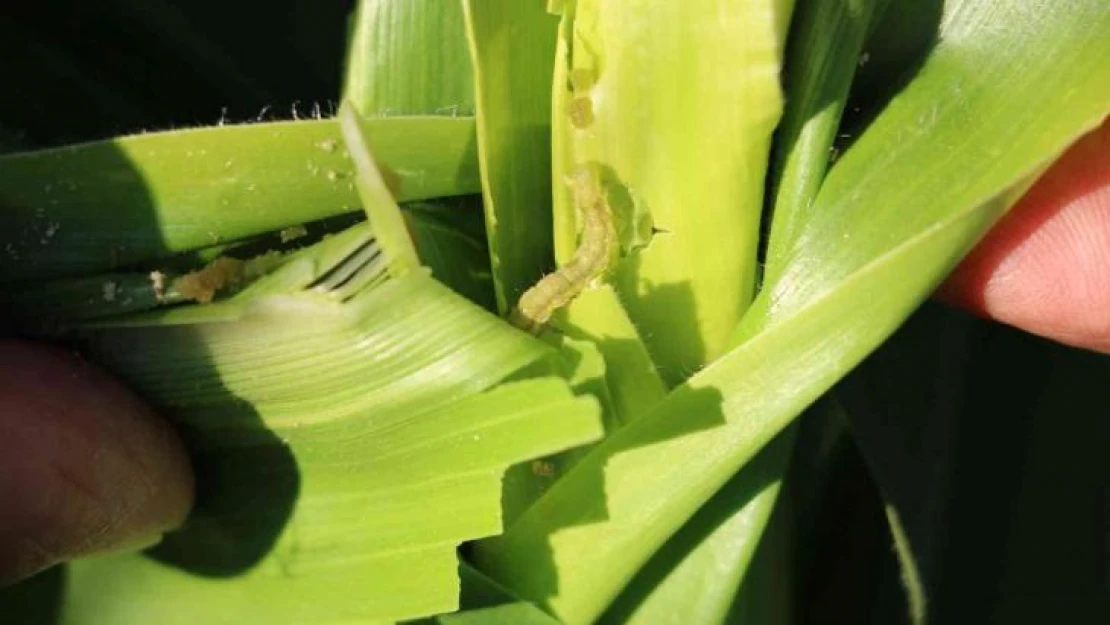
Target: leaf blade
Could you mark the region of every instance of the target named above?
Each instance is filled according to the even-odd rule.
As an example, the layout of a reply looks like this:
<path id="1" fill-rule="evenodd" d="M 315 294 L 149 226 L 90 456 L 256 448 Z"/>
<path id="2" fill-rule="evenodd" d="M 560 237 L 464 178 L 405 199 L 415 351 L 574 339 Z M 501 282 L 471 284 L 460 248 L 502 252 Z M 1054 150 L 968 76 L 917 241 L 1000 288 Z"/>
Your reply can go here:
<path id="1" fill-rule="evenodd" d="M 936 50 L 897 101 L 879 117 L 832 172 L 805 227 L 791 250 L 783 277 L 762 293 L 739 332 L 750 339 L 673 391 L 656 410 L 602 442 L 502 536 L 479 545 L 479 564 L 521 595 L 541 602 L 570 623 L 592 620 L 654 550 L 762 446 L 892 332 L 1021 193 L 1037 173 L 1075 137 L 1101 120 L 1110 101 L 1110 79 L 1098 69 L 1110 46 L 1098 33 L 1110 25 L 1110 17 L 1093 1 L 1067 7 L 1041 2 L 1043 22 L 1027 24 L 1027 8 L 1020 2 L 995 2 L 991 21 L 984 19 L 984 5 L 960 4 Z M 906 179 L 933 181 L 930 194 L 905 183 Z M 998 116 L 1021 119 L 1020 133 Z M 1016 23 L 1013 32 L 996 27 L 999 19 Z M 691 415 L 700 415 L 701 428 L 691 433 Z M 861 234 L 850 247 L 843 245 L 844 235 Z M 1066 57 L 1072 61 L 1063 69 L 1053 59 Z M 934 166 L 922 172 L 922 159 Z M 1028 98 L 1039 106 L 1027 111 Z M 919 207 L 907 215 L 904 206 Z"/>
<path id="2" fill-rule="evenodd" d="M 62 148 L 0 156 L 0 224 L 8 234 L 0 270 L 0 282 L 86 274 L 266 232 L 358 209 L 359 203 L 336 122 L 323 120 L 219 127 L 143 135 Z M 474 126 L 471 118 L 410 117 L 363 121 L 363 125 L 380 159 L 399 176 L 401 201 L 471 193 L 479 189 L 472 141 Z"/>
<path id="3" fill-rule="evenodd" d="M 475 72 L 478 146 L 487 230 L 498 310 L 506 314 L 521 295 L 551 266 L 550 98 L 549 93 L 557 20 L 536 3 L 511 0 L 464 1 L 472 66 Z"/>
<path id="4" fill-rule="evenodd" d="M 360 0 L 353 19 L 353 32 L 348 47 L 344 100 L 351 102 L 360 116 L 430 115 L 471 116 L 475 115 L 474 86 L 461 3 L 436 0 L 412 0 L 401 2 L 386 0 Z"/>

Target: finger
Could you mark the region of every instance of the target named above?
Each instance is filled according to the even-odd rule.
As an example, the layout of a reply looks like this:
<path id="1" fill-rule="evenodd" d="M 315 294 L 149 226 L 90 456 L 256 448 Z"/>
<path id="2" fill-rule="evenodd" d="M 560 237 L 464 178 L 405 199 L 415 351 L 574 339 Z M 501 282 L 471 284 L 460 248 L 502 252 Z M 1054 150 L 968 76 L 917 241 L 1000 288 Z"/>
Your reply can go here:
<path id="1" fill-rule="evenodd" d="M 191 505 L 193 490 L 191 471 L 183 447 L 169 426 L 150 412 L 134 395 L 103 373 L 64 351 L 17 341 L 0 341 L 0 583 L 14 581 L 67 559 L 98 552 L 150 544 L 183 521 Z"/>
<path id="2" fill-rule="evenodd" d="M 1072 345 L 1110 353 L 1110 117 L 1100 128 L 1084 137 L 1047 171 L 1002 221 L 965 260 L 941 290 L 942 297 L 993 319 Z"/>

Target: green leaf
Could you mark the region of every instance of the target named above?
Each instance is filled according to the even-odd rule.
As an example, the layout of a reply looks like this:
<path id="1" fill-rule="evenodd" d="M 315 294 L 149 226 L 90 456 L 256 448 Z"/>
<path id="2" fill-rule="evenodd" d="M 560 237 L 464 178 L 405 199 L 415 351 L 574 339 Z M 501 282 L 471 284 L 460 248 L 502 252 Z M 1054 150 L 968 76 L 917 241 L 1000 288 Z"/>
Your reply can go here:
<path id="1" fill-rule="evenodd" d="M 394 192 L 390 189 L 370 147 L 359 117 L 350 103 L 345 101 L 341 106 L 338 118 L 342 137 L 354 167 L 355 184 L 364 209 L 369 220 L 373 225 L 375 237 L 380 242 L 392 273 L 399 275 L 418 267 L 420 263 L 414 244 L 395 201 Z"/>
<path id="2" fill-rule="evenodd" d="M 268 623 L 339 623 L 401 619 L 454 610 L 458 605 L 455 550 L 461 542 L 500 531 L 502 473 L 511 465 L 598 439 L 602 433 L 595 399 L 575 397 L 566 382 L 554 376 L 497 385 L 527 365 L 548 356 L 551 349 L 452 293 L 419 266 L 399 211 L 377 167 L 353 109 L 344 104 L 339 121 L 354 167 L 359 199 L 371 219 L 276 261 L 269 272 L 217 303 L 172 308 L 99 320 L 74 329 L 90 354 L 144 396 L 162 414 L 174 419 L 191 452 L 198 481 L 198 502 L 186 525 L 149 552 L 89 559 L 71 565 L 61 611 L 71 623 L 238 622 L 246 612 Z"/>
<path id="3" fill-rule="evenodd" d="M 725 623 L 742 582 L 748 583 L 749 566 L 763 538 L 764 529 L 776 505 L 780 488 L 793 448 L 793 432 L 792 428 L 755 457 L 691 518 L 643 567 L 606 613 L 600 622 L 614 624 L 673 625 Z M 758 622 L 750 619 L 746 623 Z"/>
<path id="4" fill-rule="evenodd" d="M 915 77 L 831 171 L 806 222 L 787 254 L 782 277 L 762 291 L 738 333 L 751 338 L 673 391 L 656 409 L 607 438 L 557 483 L 501 537 L 480 543 L 475 555 L 482 569 L 522 596 L 538 602 L 569 623 L 593 621 L 654 552 L 751 458 L 799 413 L 890 335 L 1068 142 L 1103 119 L 1110 102 L 1110 78 L 1101 68 L 1110 46 L 1105 36 L 1110 19 L 1098 0 L 1061 4 L 1037 2 L 1038 22 L 1030 23 L 1028 1 L 956 4 L 946 19 L 938 44 Z"/>
<path id="5" fill-rule="evenodd" d="M 351 162 L 333 120 L 323 120 L 219 127 L 142 135 L 55 149 L 0 156 L 0 227 L 5 233 L 0 252 L 0 283 L 93 273 L 255 235 L 358 209 Z M 477 192 L 472 118 L 412 117 L 366 120 L 362 124 L 383 164 L 396 176 L 401 201 Z"/>
<path id="6" fill-rule="evenodd" d="M 766 261 L 765 280 L 773 282 L 783 263 L 783 256 L 803 224 L 824 178 L 847 99 L 851 83 L 859 63 L 866 36 L 887 0 L 814 0 L 800 4 L 787 51 L 786 78 L 787 108 L 777 133 L 771 170 L 769 194 L 773 202 L 772 217 Z"/>
<path id="7" fill-rule="evenodd" d="M 430 269 L 436 279 L 487 310 L 496 311 L 482 212 L 480 196 L 465 196 L 457 199 L 411 203 L 403 206 L 404 214 L 421 262 Z"/>
<path id="8" fill-rule="evenodd" d="M 621 425 L 616 421 L 618 414 L 608 385 L 607 364 L 600 350 L 593 342 L 564 337 L 557 339 L 550 337 L 553 343 L 557 341 L 559 349 L 548 358 L 521 372 L 517 376 L 544 376 L 557 375 L 567 380 L 573 390 L 580 395 L 588 395 L 597 399 L 602 410 L 602 422 L 606 432 L 611 432 Z M 502 494 L 504 524 L 509 525 L 580 459 L 588 451 L 588 447 L 579 447 L 556 455 L 543 458 L 511 468 L 506 474 Z"/>
<path id="9" fill-rule="evenodd" d="M 355 11 L 346 67 L 345 98 L 362 117 L 405 115 L 475 115 L 474 81 L 461 2 L 444 2 L 440 0 L 362 0 Z M 484 228 L 479 222 L 474 230 L 469 214 L 453 215 L 449 213 L 474 209 L 481 215 L 481 202 L 442 202 L 437 204 L 425 203 L 422 210 L 405 211 L 406 222 L 424 264 L 431 268 L 436 278 L 483 306 L 494 310 L 492 278 Z M 455 229 L 451 224 L 460 225 L 465 222 L 466 232 Z"/>
<path id="10" fill-rule="evenodd" d="M 849 145 L 859 132 L 881 112 L 914 75 L 937 41 L 939 27 L 947 0 L 882 0 L 887 8 L 876 12 L 880 17 L 868 34 L 858 70 L 854 79 L 849 106 L 845 108 L 841 134 L 837 142 L 838 146 Z"/>
<path id="11" fill-rule="evenodd" d="M 629 317 L 616 290 L 608 285 L 602 285 L 583 292 L 553 318 L 553 327 L 571 337 L 595 343 L 607 362 L 606 376 L 613 400 L 613 420 L 619 423 L 627 423 L 644 414 L 666 395 L 666 387 L 636 327 Z"/>
<path id="12" fill-rule="evenodd" d="M 781 616 L 767 599 L 752 597 L 752 589 L 761 585 L 782 586 L 782 580 L 752 580 L 749 576 L 784 575 L 784 564 L 772 561 L 781 554 L 763 556 L 762 566 L 749 571 L 754 553 L 778 498 L 778 489 L 794 449 L 793 428 L 783 434 L 784 441 L 764 451 L 715 496 L 644 567 L 609 612 L 616 621 L 652 623 L 724 623 L 730 616 L 741 583 L 746 591 L 744 623 L 757 623 L 759 618 L 781 623 Z M 776 133 L 775 156 L 769 173 L 773 244 L 766 257 L 765 276 L 769 281 L 781 267 L 781 256 L 820 188 L 864 39 L 876 7 L 871 1 L 821 0 L 802 3 L 792 25 L 787 55 L 786 106 L 783 121 Z M 747 477 L 749 472 L 777 474 L 760 487 L 753 487 Z"/>
<path id="13" fill-rule="evenodd" d="M 557 20 L 546 12 L 539 2 L 512 0 L 463 0 L 475 80 L 478 146 L 492 270 L 499 312 L 507 313 L 523 292 L 551 267 L 551 200 L 550 93 Z"/>
<path id="14" fill-rule="evenodd" d="M 354 619 L 395 619 L 452 610 L 457 606 L 454 547 L 462 541 L 498 532 L 500 517 L 500 473 L 511 464 L 592 440 L 600 435 L 595 401 L 574 397 L 562 380 L 548 378 L 489 387 L 547 351 L 545 347 L 463 300 L 418 270 L 380 283 L 339 301 L 312 290 L 270 295 L 268 288 L 242 294 L 251 304 L 229 319 L 232 309 L 172 326 L 167 315 L 136 326 L 92 329 L 86 339 L 95 356 L 178 424 L 194 454 L 200 500 L 188 524 L 147 555 L 119 555 L 79 562 L 71 566 L 64 608 L 68 623 L 238 622 L 246 612 L 268 623 L 349 622 Z"/>
<path id="15" fill-rule="evenodd" d="M 562 179 L 579 165 L 594 164 L 600 167 L 618 231 L 637 232 L 646 215 L 650 242 L 627 253 L 627 259 L 616 268 L 613 282 L 633 322 L 640 329 L 664 380 L 674 385 L 725 350 L 727 336 L 753 296 L 763 186 L 772 132 L 781 114 L 782 98 L 778 80 L 784 37 L 793 2 L 777 0 L 740 4 L 710 0 L 663 3 L 646 1 L 608 2 L 581 0 L 565 16 L 565 71 L 555 85 L 556 179 L 555 191 L 556 239 L 560 262 L 577 246 L 576 206 Z"/>
<path id="16" fill-rule="evenodd" d="M 809 611 L 801 599 L 797 586 L 804 580 L 795 564 L 797 546 L 794 542 L 797 515 L 787 490 L 782 489 L 770 517 L 764 522 L 758 545 L 745 570 L 740 588 L 733 598 L 725 622 L 747 624 L 769 623 L 785 625 L 802 621 L 798 616 Z M 788 474 L 786 485 L 790 484 L 792 479 Z"/>
<path id="17" fill-rule="evenodd" d="M 462 587 L 461 612 L 442 615 L 417 622 L 422 625 L 560 625 L 558 621 L 531 603 L 521 600 L 471 566 L 463 562 L 459 570 Z"/>
<path id="18" fill-rule="evenodd" d="M 753 487 L 743 471 L 704 507 L 639 573 L 605 617 L 615 622 L 724 622 L 776 499 L 778 480 L 771 480 L 769 486 Z M 779 131 L 779 153 L 791 154 L 788 170 L 780 163 L 773 174 L 774 179 L 784 178 L 776 187 L 794 194 L 790 197 L 781 197 L 775 212 L 777 223 L 792 219 L 811 202 L 823 176 L 828 153 L 847 94 L 848 81 L 854 72 L 872 6 L 843 6 L 844 2 L 807 3 L 792 36 L 795 42 L 790 62 L 794 68 L 788 101 L 786 128 Z M 759 465 L 775 466 L 781 477 L 793 446 L 788 441 L 762 453 Z M 846 23 L 857 44 L 844 46 L 841 22 Z M 832 107 L 820 120 L 810 119 L 818 109 Z M 799 140 L 801 122 L 806 122 L 806 141 Z M 763 571 L 776 571 L 780 569 L 764 567 Z"/>
<path id="19" fill-rule="evenodd" d="M 363 117 L 403 115 L 475 115 L 473 75 L 467 45 L 466 30 L 461 3 L 441 0 L 362 0 L 355 13 L 348 51 L 344 96 Z"/>
<path id="20" fill-rule="evenodd" d="M 742 497 L 747 467 L 700 509 L 697 515 L 647 564 L 613 608 L 629 612 L 638 622 L 720 623 L 729 618 L 738 589 L 745 588 L 745 623 L 768 622 L 781 622 L 781 613 L 764 597 L 754 598 L 752 589 L 761 585 L 782 586 L 782 580 L 756 580 L 748 576 L 784 575 L 784 564 L 773 561 L 780 554 L 764 556 L 761 566 L 749 571 L 753 556 L 777 500 L 778 485 L 786 471 L 794 446 L 792 428 L 783 434 L 786 441 L 761 452 L 754 464 L 771 467 L 778 476 L 761 490 L 750 488 Z M 865 36 L 876 10 L 875 1 L 820 0 L 802 3 L 793 22 L 787 54 L 786 108 L 783 120 L 776 133 L 775 155 L 769 175 L 772 225 L 764 276 L 770 282 L 781 268 L 781 254 L 804 219 L 821 185 Z M 715 525 L 710 532 L 703 528 L 708 517 Z M 657 580 L 655 587 L 646 587 L 642 579 Z"/>
<path id="21" fill-rule="evenodd" d="M 593 342 L 598 346 L 608 365 L 606 373 L 608 385 L 612 392 L 614 421 L 625 423 L 643 414 L 664 397 L 666 388 L 639 330 L 630 318 L 622 300 L 613 286 L 603 282 L 588 287 L 553 316 L 551 325 L 566 335 Z M 553 87 L 552 143 L 553 157 L 554 245 L 556 260 L 561 264 L 568 262 L 578 246 L 577 225 L 577 209 L 567 194 L 566 177 L 574 171 L 570 117 L 567 113 L 572 94 L 566 86 L 570 79 L 570 59 L 574 20 L 573 5 L 561 17 L 556 47 Z"/>

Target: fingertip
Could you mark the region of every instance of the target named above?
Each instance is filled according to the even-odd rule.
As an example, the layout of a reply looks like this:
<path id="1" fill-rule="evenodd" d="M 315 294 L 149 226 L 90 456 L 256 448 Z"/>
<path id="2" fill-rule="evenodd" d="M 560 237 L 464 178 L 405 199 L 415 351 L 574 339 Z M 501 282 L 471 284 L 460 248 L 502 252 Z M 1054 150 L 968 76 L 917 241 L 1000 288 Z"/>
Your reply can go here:
<path id="1" fill-rule="evenodd" d="M 18 341 L 0 341 L 0 474 L 0 581 L 18 580 L 61 561 L 89 554 L 149 544 L 184 521 L 193 500 L 193 480 L 186 452 L 170 426 L 151 412 L 138 398 L 106 374 L 64 350 Z"/>
<path id="2" fill-rule="evenodd" d="M 980 314 L 1071 345 L 1110 353 L 1110 123 L 1106 123 L 1077 142 L 1035 185 L 958 268 L 939 291 L 942 298 Z"/>

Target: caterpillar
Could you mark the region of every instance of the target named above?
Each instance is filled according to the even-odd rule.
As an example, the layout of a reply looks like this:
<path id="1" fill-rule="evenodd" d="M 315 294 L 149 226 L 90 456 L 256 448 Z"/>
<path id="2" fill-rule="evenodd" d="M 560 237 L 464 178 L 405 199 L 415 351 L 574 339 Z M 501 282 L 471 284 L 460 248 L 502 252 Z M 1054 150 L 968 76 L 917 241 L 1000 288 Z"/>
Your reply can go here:
<path id="1" fill-rule="evenodd" d="M 592 282 L 603 275 L 608 269 L 618 241 L 612 215 L 596 167 L 585 165 L 576 169 L 567 181 L 573 192 L 574 201 L 582 220 L 582 227 L 579 245 L 572 257 L 563 267 L 539 280 L 522 295 L 510 316 L 511 322 L 518 327 L 535 334 L 540 332 L 555 311 L 569 303 Z"/>

